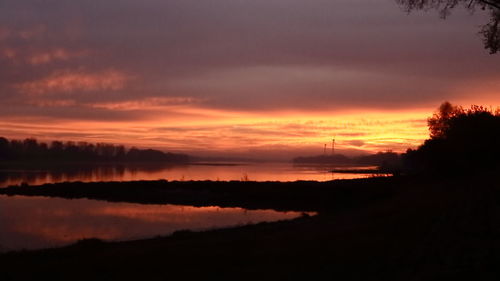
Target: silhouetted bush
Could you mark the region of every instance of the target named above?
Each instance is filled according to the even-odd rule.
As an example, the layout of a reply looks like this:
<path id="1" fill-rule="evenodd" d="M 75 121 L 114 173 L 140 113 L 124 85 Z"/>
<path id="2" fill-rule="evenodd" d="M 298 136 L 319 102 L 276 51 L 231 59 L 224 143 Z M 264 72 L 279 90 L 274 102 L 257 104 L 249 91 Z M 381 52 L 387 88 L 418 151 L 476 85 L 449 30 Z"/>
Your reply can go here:
<path id="1" fill-rule="evenodd" d="M 398 167 L 399 165 L 400 159 L 400 155 L 397 153 L 390 151 L 386 151 L 388 152 L 379 152 L 375 154 L 360 156 L 356 158 L 355 159 L 356 164 L 363 165 L 373 165 L 389 167 Z"/>
<path id="2" fill-rule="evenodd" d="M 498 168 L 499 165 L 500 153 L 500 110 L 495 111 L 481 106 L 472 106 L 468 109 L 451 105 L 451 104 L 445 101 L 440 107 L 437 113 L 428 119 L 428 123 L 430 132 L 430 139 L 426 140 L 417 150 L 408 150 L 403 159 L 405 165 L 410 171 L 417 172 L 459 172 Z"/>
<path id="3" fill-rule="evenodd" d="M 73 246 L 88 248 L 100 247 L 101 246 L 105 244 L 106 243 L 102 240 L 97 238 L 85 238 L 77 241 Z"/>

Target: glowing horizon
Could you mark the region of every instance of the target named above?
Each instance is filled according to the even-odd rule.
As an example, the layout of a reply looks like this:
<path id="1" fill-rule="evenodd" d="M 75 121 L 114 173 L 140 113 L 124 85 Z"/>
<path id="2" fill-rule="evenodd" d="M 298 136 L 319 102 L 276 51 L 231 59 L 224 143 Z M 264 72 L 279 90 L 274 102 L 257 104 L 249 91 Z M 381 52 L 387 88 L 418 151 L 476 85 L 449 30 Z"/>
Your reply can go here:
<path id="1" fill-rule="evenodd" d="M 45 120 L 40 124 L 20 121 L 0 122 L 2 136 L 14 138 L 23 138 L 34 137 L 41 141 L 49 141 L 57 139 L 72 141 L 105 142 L 145 148 L 153 148 L 196 155 L 245 156 L 252 155 L 262 159 L 262 154 L 270 154 L 282 159 L 288 152 L 293 157 L 306 154 L 321 154 L 325 143 L 330 148 L 331 138 L 336 137 L 336 150 L 340 153 L 372 153 L 389 150 L 401 152 L 419 145 L 428 135 L 426 119 L 429 115 L 425 110 L 409 112 L 397 112 L 365 111 L 361 114 L 354 111 L 341 113 L 335 116 L 330 116 L 326 113 L 302 113 L 298 112 L 248 113 L 221 111 L 191 108 L 185 108 L 178 111 L 200 112 L 206 116 L 201 119 L 186 120 L 178 125 L 168 125 L 167 120 L 158 119 L 130 122 L 70 121 L 54 120 L 52 124 Z M 82 127 L 87 129 L 82 132 Z"/>
<path id="2" fill-rule="evenodd" d="M 483 50 L 476 28 L 488 18 L 483 11 L 473 13 L 458 9 L 444 21 L 434 12 L 406 15 L 393 0 L 382 2 L 364 0 L 338 1 L 262 0 L 248 1 L 217 0 L 205 3 L 182 0 L 156 1 L 106 1 L 92 4 L 78 0 L 67 3 L 36 4 L 32 1 L 7 0 L 0 19 L 0 136 L 17 139 L 32 137 L 45 142 L 53 140 L 103 142 L 206 156 L 227 156 L 251 158 L 288 159 L 300 155 L 318 155 L 335 135 L 337 152 L 346 154 L 367 153 L 390 150 L 401 152 L 418 146 L 428 135 L 426 121 L 443 100 L 467 107 L 472 104 L 496 107 L 500 104 L 500 69 L 497 56 L 492 56 Z"/>

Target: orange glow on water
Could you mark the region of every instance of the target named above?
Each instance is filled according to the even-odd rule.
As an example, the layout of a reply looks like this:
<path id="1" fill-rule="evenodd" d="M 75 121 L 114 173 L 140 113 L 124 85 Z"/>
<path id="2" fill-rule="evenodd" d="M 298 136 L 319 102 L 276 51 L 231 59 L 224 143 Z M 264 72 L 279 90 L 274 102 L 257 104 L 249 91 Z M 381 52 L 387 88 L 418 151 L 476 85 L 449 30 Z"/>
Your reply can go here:
<path id="1" fill-rule="evenodd" d="M 174 181 L 208 180 L 217 181 L 273 181 L 290 182 L 302 180 L 311 181 L 328 181 L 342 179 L 366 178 L 380 175 L 365 173 L 345 173 L 331 172 L 337 166 L 313 165 L 294 165 L 290 163 L 248 163 L 237 165 L 163 165 L 159 164 L 145 165 L 114 166 L 112 165 L 92 167 L 90 166 L 84 167 L 76 165 L 53 170 L 49 169 L 26 170 L 20 169 L 11 169 L 0 178 L 0 188 L 25 183 L 32 185 L 40 185 L 48 183 L 69 182 L 79 181 L 83 182 L 156 180 L 163 179 Z M 374 169 L 375 167 L 356 167 Z"/>
<path id="2" fill-rule="evenodd" d="M 2 232 L 0 236 L 0 245 L 10 250 L 29 249 L 59 246 L 75 242 L 85 238 L 96 238 L 108 240 L 125 240 L 154 237 L 160 235 L 168 235 L 177 230 L 200 230 L 240 225 L 265 221 L 272 221 L 295 218 L 299 216 L 299 212 L 279 212 L 271 210 L 247 210 L 240 208 L 199 207 L 175 205 L 146 205 L 126 203 L 112 203 L 108 202 L 82 199 L 71 200 L 55 198 L 30 197 L 16 196 L 12 197 L 0 196 L 0 220 L 2 224 Z"/>

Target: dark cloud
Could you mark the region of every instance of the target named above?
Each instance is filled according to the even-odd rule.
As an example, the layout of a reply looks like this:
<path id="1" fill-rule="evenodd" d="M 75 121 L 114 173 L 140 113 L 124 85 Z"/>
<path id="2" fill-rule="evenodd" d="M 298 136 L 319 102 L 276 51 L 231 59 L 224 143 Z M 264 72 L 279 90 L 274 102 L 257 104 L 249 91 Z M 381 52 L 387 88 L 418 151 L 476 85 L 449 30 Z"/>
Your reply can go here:
<path id="1" fill-rule="evenodd" d="M 255 111 L 294 109 L 307 111 L 363 108 L 380 109 L 409 108 L 436 105 L 445 99 L 450 100 L 465 95 L 459 89 L 481 89 L 491 93 L 499 90 L 499 85 L 493 83 L 500 75 L 497 58 L 482 50 L 481 42 L 476 29 L 488 18 L 480 11 L 473 15 L 460 10 L 443 22 L 435 13 L 406 14 L 392 1 L 350 0 L 331 1 L 327 0 L 223 0 L 205 1 L 191 0 L 105 1 L 5 0 L 0 2 L 0 79 L 0 97 L 4 101 L 0 107 L 3 116 L 24 114 L 76 119 L 120 120 L 150 118 L 147 110 L 122 111 L 109 106 L 96 109 L 93 104 L 129 102 L 139 104 L 142 99 L 182 98 L 197 100 L 197 106 L 213 109 Z M 56 105 L 60 100 L 68 101 L 67 106 L 38 106 L 42 104 Z M 254 128 L 242 128 L 238 130 L 258 130 Z"/>

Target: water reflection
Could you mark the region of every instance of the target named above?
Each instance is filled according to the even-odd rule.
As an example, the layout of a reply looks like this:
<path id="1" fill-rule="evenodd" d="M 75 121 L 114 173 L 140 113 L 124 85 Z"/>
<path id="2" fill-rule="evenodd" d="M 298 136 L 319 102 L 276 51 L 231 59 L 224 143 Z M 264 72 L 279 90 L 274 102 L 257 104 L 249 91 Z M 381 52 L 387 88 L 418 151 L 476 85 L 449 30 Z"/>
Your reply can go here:
<path id="1" fill-rule="evenodd" d="M 217 228 L 244 224 L 295 218 L 301 214 L 297 212 L 279 212 L 271 210 L 247 210 L 239 208 L 201 207 L 170 205 L 146 205 L 126 203 L 113 203 L 101 201 L 82 199 L 72 200 L 56 198 L 30 197 L 16 196 L 12 197 L 0 196 L 0 249 L 6 250 L 31 249 L 59 246 L 72 243 L 80 239 L 89 238 L 97 238 L 109 240 L 124 240 L 144 238 L 170 234 L 177 230 L 189 229 L 194 230 Z"/>
<path id="2" fill-rule="evenodd" d="M 154 164 L 150 165 L 105 165 L 101 166 L 77 165 L 53 166 L 41 169 L 28 168 L 0 169 L 0 187 L 19 184 L 25 182 L 31 185 L 69 181 L 81 181 L 86 182 L 99 181 L 155 180 L 159 179 L 178 180 L 240 180 L 263 181 L 286 181 L 307 180 L 326 181 L 338 179 L 366 178 L 373 174 L 330 173 L 332 167 L 326 166 L 295 166 L 285 163 L 267 164 L 257 164 L 218 165 L 186 165 L 178 166 Z"/>

